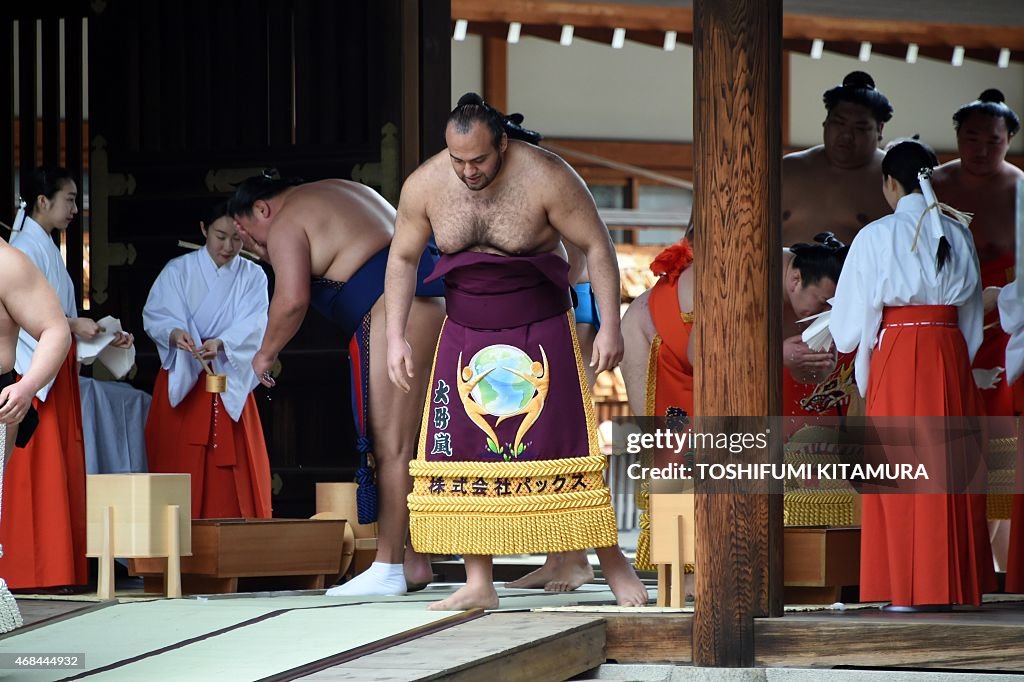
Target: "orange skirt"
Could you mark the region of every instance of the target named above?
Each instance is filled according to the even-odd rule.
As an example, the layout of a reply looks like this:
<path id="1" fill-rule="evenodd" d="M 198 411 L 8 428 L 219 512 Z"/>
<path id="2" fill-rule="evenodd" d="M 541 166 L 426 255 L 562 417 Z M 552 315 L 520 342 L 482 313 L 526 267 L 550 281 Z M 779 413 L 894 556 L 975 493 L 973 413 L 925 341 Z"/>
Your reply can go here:
<path id="1" fill-rule="evenodd" d="M 860 585 L 861 601 L 890 601 L 895 605 L 948 604 L 980 604 L 983 593 L 997 588 L 987 529 L 985 496 L 976 494 L 904 494 L 863 495 Z M 954 306 L 908 306 L 884 309 L 881 338 L 872 358 L 866 407 L 867 417 L 886 417 L 980 415 L 984 407 L 973 380 L 967 348 L 958 326 L 958 312 Z"/>
<path id="2" fill-rule="evenodd" d="M 168 396 L 167 372 L 162 368 L 156 380 L 145 432 L 149 471 L 156 473 L 187 473 L 191 475 L 192 518 L 271 518 L 271 490 L 269 460 L 260 419 L 253 395 L 248 396 L 238 422 L 232 421 L 218 395 L 206 392 L 203 376 L 177 407 L 171 407 Z"/>
<path id="3" fill-rule="evenodd" d="M 85 463 L 81 419 L 81 406 L 74 342 L 45 401 L 33 400 L 39 415 L 38 426 L 27 447 L 13 451 L 4 474 L 0 541 L 4 555 L 0 560 L 0 574 L 11 588 L 24 589 L 86 584 L 88 580 L 86 554 L 86 528 Z"/>

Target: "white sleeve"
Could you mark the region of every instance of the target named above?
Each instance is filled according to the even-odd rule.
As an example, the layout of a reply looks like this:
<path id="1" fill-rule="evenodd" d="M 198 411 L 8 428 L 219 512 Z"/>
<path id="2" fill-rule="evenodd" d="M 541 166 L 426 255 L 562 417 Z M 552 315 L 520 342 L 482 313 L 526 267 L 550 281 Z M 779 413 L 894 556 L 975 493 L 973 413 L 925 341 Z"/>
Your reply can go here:
<path id="1" fill-rule="evenodd" d="M 1019 282 L 1015 281 L 1002 288 L 998 298 L 998 305 L 1001 325 L 1003 329 L 1010 337 L 1006 350 L 1006 380 L 1012 384 L 1024 371 L 1024 302 L 1020 298 Z"/>
<path id="2" fill-rule="evenodd" d="M 171 371 L 174 367 L 178 349 L 170 347 L 170 333 L 177 328 L 189 330 L 185 293 L 181 285 L 182 278 L 173 261 L 165 266 L 152 286 L 143 310 L 143 324 L 145 332 L 157 346 L 162 368 Z"/>
<path id="3" fill-rule="evenodd" d="M 867 283 L 875 279 L 871 271 L 872 255 L 864 250 L 865 240 L 855 238 L 846 257 L 834 297 L 830 300 L 832 308 L 829 328 L 838 351 L 845 353 L 851 352 L 859 346 L 865 333 L 865 323 L 868 317 L 869 305 Z"/>
<path id="4" fill-rule="evenodd" d="M 976 252 L 971 247 L 971 262 L 968 266 L 974 268 L 975 280 L 975 286 L 968 299 L 959 308 L 959 315 L 958 320 L 960 329 L 965 339 L 970 359 L 973 364 L 975 356 L 983 341 L 984 312 L 982 296 L 982 288 L 980 280 L 980 267 Z M 973 239 L 969 233 L 965 236 L 968 244 L 973 245 Z"/>

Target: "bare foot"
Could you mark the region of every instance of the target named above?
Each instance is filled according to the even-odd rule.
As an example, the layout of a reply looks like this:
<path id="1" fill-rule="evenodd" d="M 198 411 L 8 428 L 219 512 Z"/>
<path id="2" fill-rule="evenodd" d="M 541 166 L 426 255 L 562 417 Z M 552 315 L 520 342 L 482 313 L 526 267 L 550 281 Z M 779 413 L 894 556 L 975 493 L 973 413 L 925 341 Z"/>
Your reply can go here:
<path id="1" fill-rule="evenodd" d="M 466 610 L 475 608 L 492 609 L 497 608 L 499 604 L 498 594 L 491 583 L 475 586 L 466 584 L 446 599 L 430 604 L 427 610 L 438 611 L 451 611 Z"/>
<path id="2" fill-rule="evenodd" d="M 410 547 L 406 548 L 404 559 L 404 573 L 407 585 L 407 592 L 415 592 L 424 589 L 433 579 L 432 567 L 429 555 L 416 552 Z"/>
<path id="3" fill-rule="evenodd" d="M 581 550 L 572 552 L 552 553 L 547 556 L 543 566 L 516 580 L 506 583 L 504 587 L 522 589 L 534 589 L 543 587 L 547 592 L 565 592 L 572 591 L 593 580 L 594 574 L 585 553 Z"/>
<path id="4" fill-rule="evenodd" d="M 546 592 L 567 592 L 576 590 L 582 585 L 592 581 L 594 577 L 594 571 L 584 556 L 584 563 L 580 565 L 574 562 L 565 561 L 556 570 L 554 575 L 550 581 L 543 586 Z"/>
<path id="5" fill-rule="evenodd" d="M 523 589 L 535 589 L 543 587 L 551 581 L 554 570 L 551 555 L 546 558 L 545 564 L 522 577 L 513 581 L 504 583 L 506 588 Z"/>
<path id="6" fill-rule="evenodd" d="M 650 599 L 646 588 L 636 575 L 635 571 L 625 558 L 618 546 L 595 549 L 601 562 L 602 571 L 614 595 L 619 606 L 645 606 Z"/>

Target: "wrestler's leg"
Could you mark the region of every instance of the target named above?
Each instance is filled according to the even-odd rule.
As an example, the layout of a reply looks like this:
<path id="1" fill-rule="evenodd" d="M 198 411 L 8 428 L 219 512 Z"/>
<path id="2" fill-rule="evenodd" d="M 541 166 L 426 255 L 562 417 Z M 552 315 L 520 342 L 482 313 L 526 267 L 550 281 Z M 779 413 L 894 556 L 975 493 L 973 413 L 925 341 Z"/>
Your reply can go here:
<path id="1" fill-rule="evenodd" d="M 465 555 L 464 559 L 467 577 L 466 584 L 446 599 L 431 604 L 427 609 L 437 611 L 464 610 L 475 608 L 493 609 L 498 607 L 499 599 L 493 584 L 493 564 L 492 557 L 488 555 Z"/>
<path id="2" fill-rule="evenodd" d="M 410 312 L 407 335 L 412 346 L 415 375 L 411 380 L 411 389 L 407 394 L 392 384 L 387 374 L 383 296 L 371 309 L 369 416 L 379 494 L 377 551 L 373 568 L 328 593 L 333 596 L 400 594 L 407 591 L 408 582 L 428 583 L 432 575 L 428 556 L 405 551 L 409 519 L 407 498 L 413 486 L 408 466 L 415 452 L 433 354 L 444 313 L 442 299 L 415 298 Z"/>
<path id="3" fill-rule="evenodd" d="M 630 304 L 622 319 L 621 328 L 624 339 L 624 353 L 620 368 L 627 393 L 630 409 L 634 416 L 642 416 L 646 414 L 646 400 L 649 354 L 655 331 L 648 304 L 649 292 L 644 292 Z"/>
<path id="4" fill-rule="evenodd" d="M 594 573 L 584 550 L 567 552 L 549 553 L 541 567 L 516 580 L 506 583 L 507 588 L 533 589 L 542 587 L 549 592 L 564 592 L 573 591 L 594 579 Z M 592 324 L 577 324 L 576 329 L 581 353 L 584 363 L 588 383 L 593 390 L 595 376 L 594 369 L 589 364 L 597 331 Z"/>
<path id="5" fill-rule="evenodd" d="M 409 420 L 402 420 L 400 438 L 403 445 L 402 469 L 407 491 L 402 498 L 405 530 L 408 540 L 408 510 L 406 499 L 412 484 L 408 469 L 408 462 L 415 457 L 436 345 L 444 319 L 445 311 L 443 299 L 416 297 L 413 302 L 407 324 L 407 336 L 412 347 L 415 376 L 409 380 L 411 389 L 407 395 L 396 389 L 403 402 L 401 409 L 408 411 Z M 411 542 L 407 542 L 404 558 L 406 580 L 410 591 L 422 589 L 432 581 L 433 573 L 429 556 L 416 551 Z M 386 337 L 381 323 L 381 352 L 386 356 Z M 384 381 L 391 385 L 387 378 L 386 360 L 381 366 Z M 382 314 L 377 317 L 383 322 Z"/>
<path id="6" fill-rule="evenodd" d="M 1008 562 L 1009 544 L 1011 524 L 1009 519 L 993 519 L 988 521 L 988 526 L 995 570 L 998 572 L 1005 572 Z"/>
<path id="7" fill-rule="evenodd" d="M 594 549 L 600 561 L 603 574 L 612 590 L 619 606 L 642 606 L 648 603 L 649 598 L 646 588 L 636 575 L 635 571 L 626 559 L 618 545 Z"/>

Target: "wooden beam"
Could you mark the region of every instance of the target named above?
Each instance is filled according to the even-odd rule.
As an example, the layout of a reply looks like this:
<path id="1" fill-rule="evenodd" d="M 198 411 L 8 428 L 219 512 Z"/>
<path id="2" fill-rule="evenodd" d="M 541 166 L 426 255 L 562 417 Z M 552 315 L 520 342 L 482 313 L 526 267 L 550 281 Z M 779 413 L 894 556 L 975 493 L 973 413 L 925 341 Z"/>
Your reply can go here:
<path id="1" fill-rule="evenodd" d="M 508 0 L 498 3 L 491 0 L 451 0 L 452 20 L 464 19 L 469 21 L 471 31 L 473 23 L 486 22 L 508 23 L 514 21 L 524 24 L 557 25 L 570 24 L 577 28 L 624 28 L 628 30 L 673 30 L 690 33 L 692 25 L 693 11 L 690 7 L 646 5 L 606 2 L 593 3 L 537 0 Z"/>
<path id="2" fill-rule="evenodd" d="M 844 41 L 901 44 L 905 47 L 908 43 L 915 43 L 921 46 L 949 46 L 958 45 L 981 48 L 1024 50 L 1024 31 L 1019 27 L 936 23 L 932 22 L 882 20 L 878 19 L 792 14 L 786 13 L 783 22 L 783 36 L 787 39 L 822 39 L 827 43 Z"/>
<path id="3" fill-rule="evenodd" d="M 789 614 L 783 619 L 757 620 L 755 626 L 757 645 L 756 665 L 793 667 L 874 666 L 941 669 L 952 670 L 1024 671 L 1024 637 L 1018 616 L 992 608 L 997 605 L 986 604 L 983 612 L 934 615 L 921 614 L 908 621 L 862 617 L 846 618 L 837 614 Z"/>
<path id="4" fill-rule="evenodd" d="M 557 40 L 560 25 L 570 24 L 576 27 L 576 36 L 589 36 L 587 29 L 627 29 L 627 39 L 659 46 L 665 30 L 676 30 L 679 42 L 688 42 L 683 35 L 693 33 L 693 11 L 690 7 L 606 2 L 545 2 L 541 0 L 509 0 L 500 4 L 489 0 L 451 0 L 452 18 L 470 21 L 469 32 L 480 33 L 483 24 L 493 24 L 503 36 L 509 22 L 517 21 L 523 24 L 523 35 L 534 35 Z M 865 41 L 887 46 L 884 53 L 901 52 L 893 56 L 905 54 L 907 43 L 914 42 L 922 48 L 921 56 L 926 56 L 925 48 L 933 47 L 951 51 L 954 45 L 963 46 L 978 59 L 994 62 L 998 49 L 1010 48 L 1012 61 L 1024 61 L 1024 31 L 1017 27 L 930 22 L 798 14 L 786 13 L 783 22 L 783 36 L 788 48 L 797 51 L 800 43 L 818 38 L 824 40 L 826 50 L 848 54 L 841 44 Z M 549 27 L 552 31 L 541 31 L 539 27 Z M 535 26 L 527 31 L 527 24 Z"/>
<path id="5" fill-rule="evenodd" d="M 660 663 L 689 664 L 693 662 L 692 651 L 693 614 L 673 613 L 616 614 L 612 613 L 602 614 L 606 625 L 606 658 L 619 663 Z"/>
<path id="6" fill-rule="evenodd" d="M 697 328 L 695 379 L 695 414 L 704 415 L 695 427 L 706 432 L 740 433 L 751 430 L 752 417 L 779 414 L 781 326 L 780 217 L 781 160 L 780 121 L 782 0 L 694 0 L 694 101 L 695 217 L 702 243 L 696 259 L 696 314 L 701 323 Z M 722 480 L 698 486 L 695 504 L 696 550 L 696 598 L 693 631 L 693 660 L 696 665 L 748 667 L 754 663 L 753 617 L 781 614 L 781 569 L 770 573 L 768 565 L 781 562 L 781 515 L 769 522 L 769 495 L 750 494 L 742 481 Z M 748 450 L 739 455 L 698 448 L 697 461 L 724 462 L 727 456 L 746 463 L 769 462 L 768 450 Z"/>
<path id="7" fill-rule="evenodd" d="M 508 113 L 508 94 L 507 90 L 508 80 L 508 45 L 505 39 L 501 37 L 485 36 L 483 40 L 483 96 L 485 101 L 500 111 Z"/>

